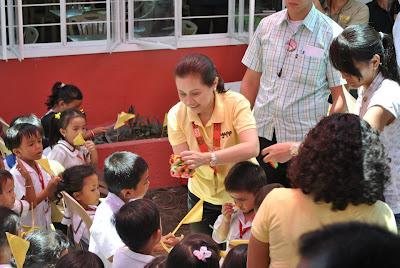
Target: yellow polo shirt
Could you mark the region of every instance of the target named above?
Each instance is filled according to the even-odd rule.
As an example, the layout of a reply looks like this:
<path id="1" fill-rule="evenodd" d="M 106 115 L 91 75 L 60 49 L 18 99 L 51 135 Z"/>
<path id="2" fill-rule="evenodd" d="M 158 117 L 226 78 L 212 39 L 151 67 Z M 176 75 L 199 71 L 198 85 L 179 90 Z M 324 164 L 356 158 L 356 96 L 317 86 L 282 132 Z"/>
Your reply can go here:
<path id="1" fill-rule="evenodd" d="M 168 138 L 171 145 L 174 146 L 184 143 L 188 144 L 189 150 L 196 151 L 200 151 L 196 138 L 193 132 L 192 122 L 198 125 L 205 142 L 210 150 L 213 145 L 213 123 L 221 123 L 221 149 L 230 147 L 239 144 L 239 133 L 249 129 L 256 129 L 256 124 L 249 103 L 245 97 L 238 93 L 229 91 L 225 93 L 215 93 L 215 104 L 213 113 L 208 123 L 204 126 L 197 114 L 180 102 L 171 108 L 168 114 Z M 232 200 L 226 191 L 224 185 L 224 180 L 228 172 L 234 163 L 217 166 L 217 177 L 215 181 L 214 176 L 213 169 L 206 165 L 201 166 L 196 169 L 193 177 L 189 181 L 188 185 L 189 191 L 199 197 L 203 197 L 206 202 L 219 205 Z M 250 160 L 256 163 L 256 158 Z"/>
<path id="2" fill-rule="evenodd" d="M 356 221 L 378 225 L 397 235 L 397 227 L 393 213 L 387 204 L 381 201 L 377 201 L 373 205 L 361 204 L 356 206 L 349 204 L 345 210 L 335 211 L 331 211 L 331 203 L 319 202 L 315 203 L 310 195 L 306 195 L 299 189 L 277 188 L 271 191 L 264 200 L 258 211 L 252 224 L 251 233 L 257 240 L 269 244 L 269 254 L 271 262 L 269 267 L 276 268 L 287 268 L 296 267 L 300 259 L 298 252 L 298 238 L 305 233 L 316 230 L 329 224 Z"/>

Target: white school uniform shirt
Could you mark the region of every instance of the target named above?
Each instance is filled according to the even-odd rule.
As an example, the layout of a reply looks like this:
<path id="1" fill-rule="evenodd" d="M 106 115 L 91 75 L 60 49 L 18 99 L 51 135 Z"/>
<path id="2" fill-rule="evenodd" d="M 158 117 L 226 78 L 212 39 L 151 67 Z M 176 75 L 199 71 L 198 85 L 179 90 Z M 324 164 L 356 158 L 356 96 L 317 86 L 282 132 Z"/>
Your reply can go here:
<path id="1" fill-rule="evenodd" d="M 0 268 L 14 268 L 9 264 L 0 264 Z"/>
<path id="2" fill-rule="evenodd" d="M 154 258 L 153 256 L 149 255 L 142 254 L 131 251 L 127 246 L 122 246 L 124 247 L 119 248 L 115 254 L 114 256 L 112 268 L 124 268 L 129 267 L 140 268 L 144 268 L 145 265 L 151 262 Z"/>
<path id="3" fill-rule="evenodd" d="M 92 226 L 91 225 L 90 232 L 89 251 L 94 253 L 98 255 L 102 260 L 106 268 L 112 267 L 112 263 L 108 261 L 108 257 L 114 256 L 117 250 L 124 245 L 119 236 L 116 230 L 115 226 L 113 222 L 114 216 L 125 203 L 116 195 L 110 192 L 105 199 L 98 207 L 95 214 Z"/>
<path id="4" fill-rule="evenodd" d="M 219 229 L 223 221 L 223 214 L 219 215 L 215 223 L 214 224 L 214 230 L 212 234 L 212 237 L 215 242 L 219 244 L 233 240 L 243 239 L 247 240 L 250 239 L 251 231 L 250 229 L 252 225 L 252 221 L 245 222 L 245 218 L 243 213 L 241 210 L 237 210 L 237 212 L 233 213 L 231 219 L 229 231 L 225 240 L 221 240 L 217 234 L 215 230 Z M 243 235 L 241 238 L 240 235 L 240 222 L 242 225 Z"/>
<path id="5" fill-rule="evenodd" d="M 63 224 L 68 226 L 72 224 L 72 228 L 74 240 L 77 245 L 81 240 L 88 245 L 89 243 L 89 231 L 84 222 L 79 215 L 75 214 L 71 214 L 71 212 L 67 209 L 65 209 L 64 216 L 61 222 Z M 90 209 L 86 210 L 86 212 L 93 221 L 95 214 L 97 207 L 98 206 L 89 206 Z"/>
<path id="6" fill-rule="evenodd" d="M 45 199 L 36 206 L 33 210 L 33 217 L 34 223 L 32 220 L 32 211 L 29 211 L 25 217 L 21 217 L 21 224 L 23 225 L 39 227 L 48 230 L 50 229 L 51 221 L 51 210 L 49 200 Z M 51 178 L 49 174 L 43 169 L 38 164 L 37 166 L 43 179 L 43 186 L 41 182 L 40 176 L 34 169 L 21 159 L 21 162 L 24 166 L 28 172 L 31 177 L 34 189 L 37 194 L 44 190 L 47 186 Z M 14 179 L 16 199 L 21 199 L 26 195 L 25 188 L 25 179 L 16 168 L 16 164 L 9 172 L 13 175 Z"/>
<path id="7" fill-rule="evenodd" d="M 381 106 L 395 117 L 394 121 L 389 125 L 384 127 L 384 128 L 380 135 L 380 139 L 384 146 L 386 152 L 391 160 L 389 164 L 391 171 L 391 177 L 389 182 L 385 188 L 384 197 L 385 195 L 385 201 L 393 211 L 394 214 L 400 214 L 400 137 L 400 88 L 399 84 L 391 80 L 384 78 L 380 72 L 370 85 L 368 89 L 361 88 L 359 91 L 359 96 L 356 103 L 356 113 L 359 114 L 360 118 L 363 118 L 369 108 L 376 106 Z"/>
<path id="8" fill-rule="evenodd" d="M 397 15 L 393 28 L 393 35 L 394 43 L 396 54 L 397 63 L 399 68 L 400 68 L 400 16 L 398 15 Z"/>
<path id="9" fill-rule="evenodd" d="M 52 149 L 48 155 L 48 159 L 56 160 L 66 169 L 74 166 L 86 164 L 90 163 L 90 154 L 88 150 L 84 146 L 80 146 L 78 149 L 73 146 L 64 140 L 59 140 L 58 142 Z"/>
<path id="10" fill-rule="evenodd" d="M 26 217 L 30 209 L 30 205 L 29 204 L 26 200 L 22 200 L 16 199 L 14 203 L 14 205 L 12 209 L 14 212 L 18 214 L 20 218 L 25 217 Z"/>

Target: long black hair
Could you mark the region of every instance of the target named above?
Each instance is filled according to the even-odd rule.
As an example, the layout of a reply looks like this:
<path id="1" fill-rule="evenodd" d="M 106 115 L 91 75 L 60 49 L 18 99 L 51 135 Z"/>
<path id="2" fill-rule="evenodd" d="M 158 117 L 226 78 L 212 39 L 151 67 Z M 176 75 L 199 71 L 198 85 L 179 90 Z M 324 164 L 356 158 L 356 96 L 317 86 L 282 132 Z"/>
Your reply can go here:
<path id="1" fill-rule="evenodd" d="M 379 55 L 380 57 L 381 64 L 379 69 L 384 78 L 393 80 L 400 84 L 400 77 L 396 57 L 394 44 L 391 35 L 380 33 L 374 30 L 373 26 L 365 25 L 353 25 L 348 27 L 338 36 L 332 41 L 329 52 L 331 61 L 333 66 L 340 71 L 361 78 L 362 76 L 358 69 L 355 66 L 355 62 L 365 62 L 371 60 L 374 55 Z"/>
<path id="2" fill-rule="evenodd" d="M 83 96 L 81 90 L 77 87 L 73 85 L 69 84 L 64 84 L 61 82 L 56 82 L 53 86 L 51 95 L 49 95 L 47 100 L 45 104 L 49 110 L 51 109 L 61 100 L 68 104 L 75 100 L 82 100 Z"/>

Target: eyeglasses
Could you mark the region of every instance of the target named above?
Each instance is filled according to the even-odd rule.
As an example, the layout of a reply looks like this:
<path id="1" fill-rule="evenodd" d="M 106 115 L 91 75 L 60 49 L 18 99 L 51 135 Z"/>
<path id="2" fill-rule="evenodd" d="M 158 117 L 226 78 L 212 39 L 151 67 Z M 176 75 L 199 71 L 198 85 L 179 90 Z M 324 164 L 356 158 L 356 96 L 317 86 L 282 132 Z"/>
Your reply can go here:
<path id="1" fill-rule="evenodd" d="M 285 64 L 286 59 L 288 52 L 292 52 L 296 50 L 297 48 L 297 42 L 292 38 L 286 43 L 285 47 L 286 49 L 282 66 L 277 74 L 278 77 L 280 78 L 282 75 L 283 68 Z"/>

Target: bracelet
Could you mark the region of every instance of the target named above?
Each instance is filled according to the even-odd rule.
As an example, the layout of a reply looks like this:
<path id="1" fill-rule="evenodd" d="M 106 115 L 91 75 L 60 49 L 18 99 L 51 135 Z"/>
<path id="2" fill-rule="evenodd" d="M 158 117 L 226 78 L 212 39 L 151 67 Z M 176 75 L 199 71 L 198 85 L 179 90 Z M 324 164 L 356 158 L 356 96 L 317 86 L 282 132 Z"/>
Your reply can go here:
<path id="1" fill-rule="evenodd" d="M 299 148 L 299 144 L 295 143 L 291 145 L 290 150 L 290 154 L 293 158 L 294 157 L 298 155 Z"/>
<path id="2" fill-rule="evenodd" d="M 25 188 L 29 188 L 33 187 L 33 185 L 25 185 Z"/>

